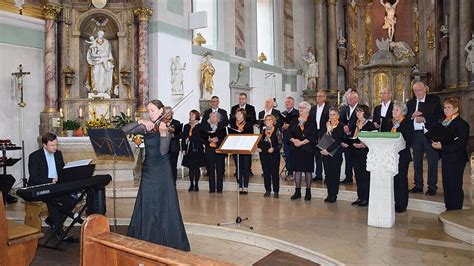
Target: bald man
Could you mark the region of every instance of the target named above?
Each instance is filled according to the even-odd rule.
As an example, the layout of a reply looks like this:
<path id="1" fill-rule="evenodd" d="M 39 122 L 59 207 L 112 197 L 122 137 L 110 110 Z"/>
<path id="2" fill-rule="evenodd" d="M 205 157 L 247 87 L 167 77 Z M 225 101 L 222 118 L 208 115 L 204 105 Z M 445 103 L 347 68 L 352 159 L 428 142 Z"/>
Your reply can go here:
<path id="1" fill-rule="evenodd" d="M 265 117 L 265 116 L 270 114 L 275 116 L 277 119 L 277 127 L 280 128 L 281 128 L 282 124 L 281 114 L 279 110 L 275 109 L 274 108 L 275 103 L 273 99 L 274 98 L 267 98 L 265 101 L 265 103 L 264 110 L 260 111 L 258 115 L 260 126 L 262 125 L 261 123 Z"/>
<path id="2" fill-rule="evenodd" d="M 386 87 L 381 89 L 380 94 L 381 104 L 375 107 L 373 113 L 373 122 L 375 126 L 379 131 L 383 132 L 387 132 L 391 131 L 392 110 L 393 108 L 392 97 L 391 90 Z"/>
<path id="3" fill-rule="evenodd" d="M 434 127 L 442 118 L 444 114 L 440 101 L 440 98 L 436 95 L 427 94 L 429 88 L 422 82 L 416 82 L 413 86 L 413 91 L 415 96 L 411 100 L 407 102 L 407 108 L 408 110 L 406 119 L 412 119 L 414 128 L 413 143 L 413 152 L 414 174 L 415 186 L 409 191 L 412 193 L 418 193 L 423 192 L 423 157 L 425 152 L 427 156 L 428 166 L 428 189 L 425 194 L 429 196 L 436 195 L 438 176 L 438 166 L 439 154 L 433 148 L 430 141 L 424 136 L 424 132 Z"/>

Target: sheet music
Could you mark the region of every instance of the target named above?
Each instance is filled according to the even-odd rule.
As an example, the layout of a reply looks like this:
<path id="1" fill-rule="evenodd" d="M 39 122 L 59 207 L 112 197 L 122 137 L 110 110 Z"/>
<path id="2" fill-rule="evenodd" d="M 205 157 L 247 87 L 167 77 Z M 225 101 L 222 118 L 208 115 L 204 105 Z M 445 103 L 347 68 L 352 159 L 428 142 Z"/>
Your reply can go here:
<path id="1" fill-rule="evenodd" d="M 85 159 L 83 160 L 79 160 L 70 162 L 66 164 L 63 168 L 64 169 L 76 167 L 80 166 L 89 165 L 92 161 L 92 159 Z"/>
<path id="2" fill-rule="evenodd" d="M 245 136 L 239 135 L 229 135 L 224 143 L 221 148 L 223 150 L 247 150 L 251 151 L 259 137 L 258 135 Z"/>

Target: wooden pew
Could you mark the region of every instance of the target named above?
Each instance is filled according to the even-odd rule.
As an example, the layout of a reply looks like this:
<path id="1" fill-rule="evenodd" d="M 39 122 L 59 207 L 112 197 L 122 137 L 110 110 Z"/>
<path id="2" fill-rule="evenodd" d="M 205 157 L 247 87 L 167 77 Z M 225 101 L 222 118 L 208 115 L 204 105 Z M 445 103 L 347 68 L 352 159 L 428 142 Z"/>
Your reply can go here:
<path id="1" fill-rule="evenodd" d="M 122 235 L 110 232 L 108 217 L 100 215 L 90 215 L 83 224 L 81 230 L 81 266 L 98 265 L 106 266 L 125 265 L 189 265 L 232 265 L 178 250 L 139 240 Z"/>
<path id="2" fill-rule="evenodd" d="M 28 202 L 24 201 L 25 207 L 25 216 L 24 221 L 25 219 L 25 225 L 30 225 L 28 226 L 34 227 L 41 231 L 42 225 L 42 217 L 47 217 L 48 215 L 48 211 L 46 203 L 40 201 Z"/>
<path id="3" fill-rule="evenodd" d="M 2 193 L 0 191 L 0 265 L 29 265 L 32 261 L 36 253 L 39 238 L 43 237 L 43 234 L 36 228 L 26 225 L 16 223 L 13 221 L 7 220 L 5 213 Z"/>

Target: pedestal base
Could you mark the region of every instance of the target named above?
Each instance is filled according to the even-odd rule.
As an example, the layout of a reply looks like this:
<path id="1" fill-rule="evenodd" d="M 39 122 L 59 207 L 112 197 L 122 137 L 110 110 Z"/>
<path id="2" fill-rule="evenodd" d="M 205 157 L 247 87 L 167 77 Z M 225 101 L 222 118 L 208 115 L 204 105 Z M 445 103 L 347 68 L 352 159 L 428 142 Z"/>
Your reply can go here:
<path id="1" fill-rule="evenodd" d="M 371 172 L 370 187 L 369 203 L 368 212 L 368 225 L 371 226 L 385 228 L 390 228 L 394 225 L 395 221 L 394 194 L 394 187 L 393 174 L 386 172 L 381 169 L 376 170 Z"/>

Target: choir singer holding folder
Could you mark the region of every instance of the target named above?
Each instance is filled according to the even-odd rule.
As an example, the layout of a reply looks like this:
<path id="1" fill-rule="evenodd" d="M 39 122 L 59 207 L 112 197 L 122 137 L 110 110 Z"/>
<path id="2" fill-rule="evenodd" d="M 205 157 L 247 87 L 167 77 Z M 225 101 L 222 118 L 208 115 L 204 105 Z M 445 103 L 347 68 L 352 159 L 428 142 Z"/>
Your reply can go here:
<path id="1" fill-rule="evenodd" d="M 317 146 L 322 150 L 320 152 L 323 157 L 322 158 L 325 170 L 327 170 L 326 176 L 326 180 L 328 195 L 324 201 L 332 203 L 336 201 L 339 188 L 339 184 L 342 159 L 342 153 L 341 142 L 344 135 L 343 125 L 339 121 L 339 110 L 335 107 L 331 107 L 329 111 L 329 120 L 327 123 L 327 130 L 326 134 L 322 136 Z M 323 146 L 324 143 L 330 144 L 326 146 Z M 330 141 L 322 141 L 325 139 Z"/>
<path id="2" fill-rule="evenodd" d="M 468 155 L 466 149 L 469 138 L 469 124 L 459 116 L 459 112 L 460 106 L 459 99 L 455 98 L 446 98 L 443 103 L 445 118 L 442 123 L 442 126 L 446 128 L 452 134 L 452 138 L 449 140 L 432 142 L 432 147 L 437 150 L 441 150 L 442 168 L 442 177 L 445 205 L 447 210 L 457 210 L 462 209 L 464 196 L 462 187 L 463 181 L 463 174 L 466 163 L 468 160 Z"/>
<path id="3" fill-rule="evenodd" d="M 209 193 L 215 193 L 217 188 L 217 193 L 222 193 L 223 188 L 223 184 L 225 161 L 225 155 L 223 154 L 216 153 L 216 149 L 221 145 L 226 135 L 226 128 L 219 125 L 219 114 L 215 112 L 210 113 L 208 121 L 204 121 L 202 124 L 201 136 L 205 144 L 205 155 L 206 165 L 208 166 L 209 184 Z"/>

